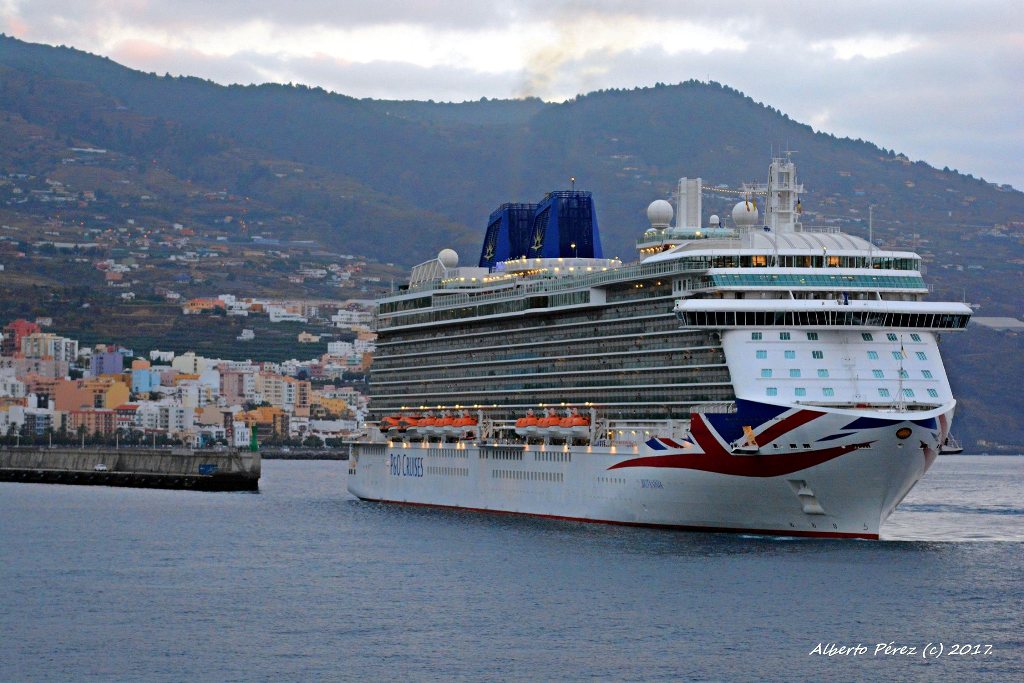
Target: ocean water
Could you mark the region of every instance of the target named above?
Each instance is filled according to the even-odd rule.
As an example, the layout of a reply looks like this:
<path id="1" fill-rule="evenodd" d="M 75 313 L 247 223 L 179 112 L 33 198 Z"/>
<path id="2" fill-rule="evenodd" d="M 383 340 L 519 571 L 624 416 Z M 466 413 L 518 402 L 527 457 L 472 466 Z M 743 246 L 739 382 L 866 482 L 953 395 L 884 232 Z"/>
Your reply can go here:
<path id="1" fill-rule="evenodd" d="M 1024 654 L 1024 457 L 942 457 L 883 529 L 884 541 L 839 541 L 686 533 L 364 503 L 345 494 L 345 462 L 265 461 L 260 493 L 207 493 L 0 483 L 0 681 L 239 681 L 402 680 L 528 681 L 635 680 L 645 681 L 1020 680 Z M 858 648 L 851 654 L 825 654 L 841 646 Z"/>

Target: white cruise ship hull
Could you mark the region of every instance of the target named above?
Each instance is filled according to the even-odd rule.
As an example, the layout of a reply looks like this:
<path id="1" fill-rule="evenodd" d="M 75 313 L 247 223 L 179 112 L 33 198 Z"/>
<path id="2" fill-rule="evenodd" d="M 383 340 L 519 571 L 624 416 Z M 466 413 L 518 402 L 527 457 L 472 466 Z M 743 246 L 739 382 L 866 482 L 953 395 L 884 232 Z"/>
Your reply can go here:
<path id="1" fill-rule="evenodd" d="M 593 522 L 780 535 L 878 539 L 880 526 L 931 465 L 947 435 L 954 405 L 927 412 L 874 412 L 743 403 L 739 418 L 694 414 L 688 440 L 653 436 L 641 444 L 608 446 L 388 443 L 356 445 L 349 467 L 348 490 L 365 500 L 459 508 Z M 753 414 L 765 419 L 750 428 L 757 440 L 756 449 L 739 447 L 729 431 Z"/>

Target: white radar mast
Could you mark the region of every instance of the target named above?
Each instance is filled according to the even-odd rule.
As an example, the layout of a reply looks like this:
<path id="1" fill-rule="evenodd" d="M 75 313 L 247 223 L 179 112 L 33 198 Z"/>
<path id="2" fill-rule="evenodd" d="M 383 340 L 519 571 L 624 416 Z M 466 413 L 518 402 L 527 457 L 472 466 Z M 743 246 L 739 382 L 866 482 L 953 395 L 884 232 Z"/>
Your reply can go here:
<path id="1" fill-rule="evenodd" d="M 785 157 L 774 157 L 769 168 L 769 178 L 767 184 L 744 185 L 744 190 L 752 194 L 766 194 L 765 209 L 765 224 L 772 232 L 796 232 L 800 230 L 800 220 L 801 206 L 799 196 L 804 192 L 803 185 L 797 182 L 795 166 L 791 159 L 792 151 L 785 151 Z"/>

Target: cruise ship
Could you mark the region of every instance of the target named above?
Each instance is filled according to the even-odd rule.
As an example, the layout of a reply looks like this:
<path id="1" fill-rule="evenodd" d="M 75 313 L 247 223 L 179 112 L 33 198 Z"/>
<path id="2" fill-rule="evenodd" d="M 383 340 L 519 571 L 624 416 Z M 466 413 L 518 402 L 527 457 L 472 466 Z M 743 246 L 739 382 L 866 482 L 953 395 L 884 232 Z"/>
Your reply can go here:
<path id="1" fill-rule="evenodd" d="M 646 210 L 651 226 L 637 239 L 638 261 L 629 264 L 603 257 L 594 202 L 588 191 L 553 191 L 536 204 L 504 204 L 491 214 L 478 265 L 464 267 L 450 248 L 412 269 L 408 283 L 376 303 L 377 351 L 370 375 L 371 409 L 366 439 L 354 446 L 349 463 L 348 490 L 360 499 L 598 522 L 720 532 L 878 539 L 880 526 L 929 468 L 948 440 L 955 403 L 939 352 L 940 334 L 965 329 L 972 310 L 959 302 L 928 302 L 920 257 L 914 252 L 887 250 L 837 229 L 802 224 L 802 187 L 790 154 L 771 160 L 767 183 L 744 185 L 728 219 L 702 218 L 702 179 L 680 179 L 675 204 L 657 199 Z"/>

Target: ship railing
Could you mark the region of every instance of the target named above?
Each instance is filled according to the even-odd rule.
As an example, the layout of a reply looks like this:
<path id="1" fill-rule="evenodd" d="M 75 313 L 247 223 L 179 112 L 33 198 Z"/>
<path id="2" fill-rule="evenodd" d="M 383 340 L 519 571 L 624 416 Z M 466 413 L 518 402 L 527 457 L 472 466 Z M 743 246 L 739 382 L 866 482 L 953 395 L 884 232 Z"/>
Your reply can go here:
<path id="1" fill-rule="evenodd" d="M 663 261 L 650 264 L 636 264 L 583 275 L 559 277 L 530 282 L 512 287 L 506 287 L 496 291 L 490 290 L 481 293 L 449 292 L 438 289 L 438 283 L 423 287 L 424 290 L 436 290 L 432 310 L 444 309 L 523 298 L 529 295 L 587 288 L 618 281 L 640 279 L 687 272 L 704 272 L 706 268 L 695 268 L 692 264 L 674 261 Z M 378 316 L 378 328 L 383 329 L 404 324 L 401 318 L 409 312 L 397 312 L 386 316 Z M 419 314 L 429 309 L 413 309 Z"/>
<path id="2" fill-rule="evenodd" d="M 841 228 L 833 226 L 819 225 L 811 225 L 797 224 L 797 232 L 813 233 L 836 234 L 842 232 Z"/>
<path id="3" fill-rule="evenodd" d="M 706 268 L 695 268 L 690 264 L 670 260 L 649 264 L 632 264 L 597 272 L 563 276 L 554 276 L 525 283 L 519 283 L 516 287 L 476 294 L 463 292 L 448 293 L 443 290 L 438 291 L 438 296 L 444 300 L 438 303 L 446 306 L 499 300 L 519 297 L 525 294 L 530 294 L 582 288 L 625 279 L 637 279 L 677 272 L 694 271 L 702 271 Z M 429 286 L 422 286 L 417 289 L 438 289 L 439 282 L 435 281 Z"/>

